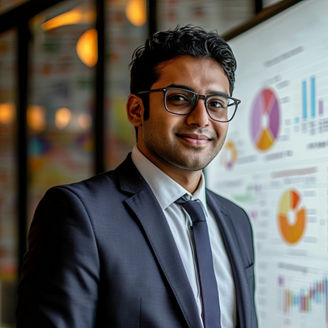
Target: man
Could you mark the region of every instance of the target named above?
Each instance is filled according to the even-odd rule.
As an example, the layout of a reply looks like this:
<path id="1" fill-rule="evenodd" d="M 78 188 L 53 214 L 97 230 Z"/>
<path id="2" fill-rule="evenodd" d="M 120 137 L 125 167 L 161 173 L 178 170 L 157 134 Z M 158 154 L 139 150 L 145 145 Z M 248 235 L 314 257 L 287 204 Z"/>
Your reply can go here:
<path id="1" fill-rule="evenodd" d="M 135 51 L 131 65 L 131 93 L 127 102 L 128 119 L 136 129 L 136 145 L 125 161 L 117 169 L 79 183 L 50 189 L 38 206 L 30 229 L 28 250 L 25 259 L 18 296 L 17 327 L 67 327 L 71 328 L 108 327 L 145 327 L 164 328 L 187 327 L 197 328 L 232 327 L 255 328 L 257 324 L 254 301 L 254 259 L 251 227 L 246 213 L 236 205 L 206 189 L 202 169 L 217 155 L 224 143 L 229 122 L 235 113 L 239 101 L 231 96 L 236 65 L 231 49 L 216 33 L 207 33 L 199 27 L 186 26 L 170 31 L 156 33 L 141 47 Z M 201 209 L 203 229 L 199 234 L 194 214 L 187 209 L 186 203 Z"/>

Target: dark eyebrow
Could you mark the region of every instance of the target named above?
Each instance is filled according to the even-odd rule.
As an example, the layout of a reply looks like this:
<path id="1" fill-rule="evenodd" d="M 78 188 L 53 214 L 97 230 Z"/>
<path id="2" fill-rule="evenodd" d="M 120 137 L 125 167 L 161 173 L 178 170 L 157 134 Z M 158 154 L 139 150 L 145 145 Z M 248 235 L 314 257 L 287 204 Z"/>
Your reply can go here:
<path id="1" fill-rule="evenodd" d="M 184 85 L 174 84 L 172 84 L 168 86 L 165 88 L 169 88 L 171 87 L 176 88 L 180 88 L 191 91 L 197 93 L 194 89 L 188 86 Z M 219 95 L 228 97 L 230 96 L 226 93 L 221 91 L 211 91 L 206 95 Z"/>
<path id="2" fill-rule="evenodd" d="M 227 93 L 219 91 L 212 91 L 207 95 L 213 95 L 213 96 L 217 95 L 226 97 L 230 97 Z"/>
<path id="3" fill-rule="evenodd" d="M 167 88 L 172 88 L 170 87 L 175 88 L 180 88 L 194 92 L 196 92 L 194 89 L 188 86 L 184 85 L 174 84 L 172 84 L 166 87 Z"/>

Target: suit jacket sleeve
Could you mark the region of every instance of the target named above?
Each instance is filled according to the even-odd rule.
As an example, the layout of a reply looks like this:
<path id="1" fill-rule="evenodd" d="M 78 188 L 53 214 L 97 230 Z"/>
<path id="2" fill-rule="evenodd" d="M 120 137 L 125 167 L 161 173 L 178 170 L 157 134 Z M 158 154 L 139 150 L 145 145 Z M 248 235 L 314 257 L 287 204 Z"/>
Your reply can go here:
<path id="1" fill-rule="evenodd" d="M 66 187 L 55 187 L 47 192 L 37 208 L 28 236 L 28 249 L 24 259 L 23 267 L 18 291 L 17 328 L 28 327 L 68 327 L 73 328 L 94 327 L 96 323 L 96 304 L 98 296 L 98 285 L 100 266 L 97 245 L 91 222 L 87 211 L 83 203 L 75 193 Z"/>

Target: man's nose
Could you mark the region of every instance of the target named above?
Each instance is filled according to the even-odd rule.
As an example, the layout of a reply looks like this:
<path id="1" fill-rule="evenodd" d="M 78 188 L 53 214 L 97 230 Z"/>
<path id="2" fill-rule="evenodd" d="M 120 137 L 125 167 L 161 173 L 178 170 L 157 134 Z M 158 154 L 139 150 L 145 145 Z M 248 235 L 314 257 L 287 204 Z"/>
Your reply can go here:
<path id="1" fill-rule="evenodd" d="M 196 125 L 200 127 L 208 126 L 209 122 L 209 117 L 206 108 L 205 103 L 205 99 L 201 98 L 199 98 L 192 112 L 187 115 L 187 121 L 188 125 Z"/>

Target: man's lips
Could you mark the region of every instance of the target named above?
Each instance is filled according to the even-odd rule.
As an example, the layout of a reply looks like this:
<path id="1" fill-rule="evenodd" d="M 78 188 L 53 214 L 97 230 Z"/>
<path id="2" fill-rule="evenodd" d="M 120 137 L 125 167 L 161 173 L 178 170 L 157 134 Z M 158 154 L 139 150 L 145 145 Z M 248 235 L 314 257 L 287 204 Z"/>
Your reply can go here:
<path id="1" fill-rule="evenodd" d="M 191 133 L 177 133 L 176 136 L 182 139 L 186 142 L 193 145 L 203 145 L 211 141 L 213 138 L 205 134 Z"/>

